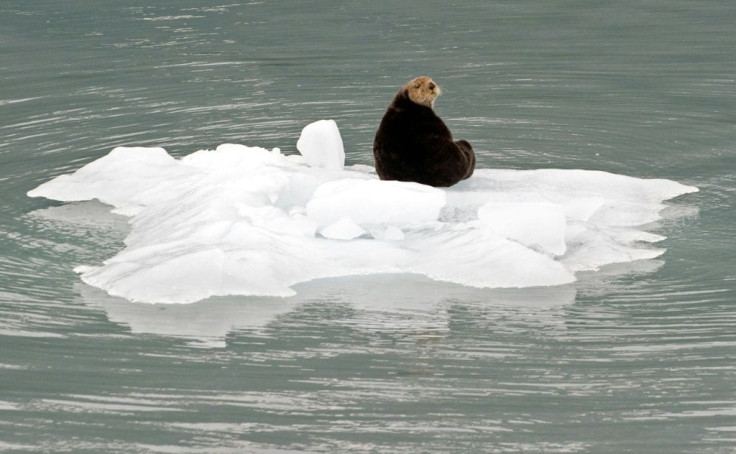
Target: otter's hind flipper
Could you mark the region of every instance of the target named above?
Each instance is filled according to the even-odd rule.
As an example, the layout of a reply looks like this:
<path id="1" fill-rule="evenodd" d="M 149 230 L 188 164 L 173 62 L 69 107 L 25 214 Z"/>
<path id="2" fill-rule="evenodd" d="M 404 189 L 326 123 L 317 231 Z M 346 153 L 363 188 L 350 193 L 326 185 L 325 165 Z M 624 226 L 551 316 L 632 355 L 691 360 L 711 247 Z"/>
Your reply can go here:
<path id="1" fill-rule="evenodd" d="M 473 174 L 476 162 L 476 158 L 472 147 L 468 141 L 464 140 L 459 140 L 455 142 L 455 143 L 465 159 L 467 165 L 465 173 L 462 178 L 463 180 L 469 178 Z"/>

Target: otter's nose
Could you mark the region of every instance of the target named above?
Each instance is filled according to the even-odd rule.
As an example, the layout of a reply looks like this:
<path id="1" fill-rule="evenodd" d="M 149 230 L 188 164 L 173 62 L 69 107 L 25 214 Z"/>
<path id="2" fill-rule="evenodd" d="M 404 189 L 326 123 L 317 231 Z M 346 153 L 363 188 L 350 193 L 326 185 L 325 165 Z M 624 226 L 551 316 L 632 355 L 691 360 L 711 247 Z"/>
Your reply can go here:
<path id="1" fill-rule="evenodd" d="M 428 87 L 429 87 L 430 90 L 434 90 L 436 86 L 433 82 L 430 82 Z"/>

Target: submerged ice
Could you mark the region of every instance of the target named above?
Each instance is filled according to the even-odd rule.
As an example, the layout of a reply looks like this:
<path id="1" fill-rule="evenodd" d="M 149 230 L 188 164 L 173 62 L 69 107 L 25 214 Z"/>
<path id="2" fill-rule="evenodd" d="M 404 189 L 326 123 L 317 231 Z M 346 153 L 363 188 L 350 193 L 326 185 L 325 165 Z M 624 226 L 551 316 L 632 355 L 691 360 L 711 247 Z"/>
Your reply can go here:
<path id="1" fill-rule="evenodd" d="M 86 283 L 132 301 L 164 303 L 187 303 L 218 295 L 290 296 L 294 285 L 320 278 L 387 273 L 411 273 L 472 287 L 487 288 L 550 286 L 574 282 L 576 271 L 595 270 L 604 265 L 653 258 L 664 252 L 650 245 L 665 238 L 646 231 L 646 225 L 658 220 L 665 200 L 698 190 L 669 180 L 635 178 L 597 171 L 545 169 L 528 171 L 477 169 L 473 177 L 450 188 L 436 188 L 408 182 L 381 181 L 363 166 L 345 167 L 343 145 L 336 125 L 330 119 L 305 126 L 297 146 L 302 155 L 285 156 L 279 150 L 228 144 L 175 159 L 160 148 L 121 147 L 69 175 L 62 175 L 32 190 L 28 195 L 69 202 L 96 199 L 113 206 L 115 212 L 130 217 L 131 228 L 123 250 L 101 264 L 76 268 Z"/>

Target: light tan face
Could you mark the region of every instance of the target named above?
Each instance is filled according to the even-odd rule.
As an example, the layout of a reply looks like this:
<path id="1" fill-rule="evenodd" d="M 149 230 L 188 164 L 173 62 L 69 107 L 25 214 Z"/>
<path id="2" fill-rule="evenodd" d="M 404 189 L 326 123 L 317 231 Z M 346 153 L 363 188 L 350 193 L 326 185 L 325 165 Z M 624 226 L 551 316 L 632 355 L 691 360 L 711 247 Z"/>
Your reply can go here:
<path id="1" fill-rule="evenodd" d="M 424 76 L 413 79 L 405 85 L 409 99 L 414 103 L 432 108 L 436 99 L 441 93 L 441 89 L 431 78 Z"/>

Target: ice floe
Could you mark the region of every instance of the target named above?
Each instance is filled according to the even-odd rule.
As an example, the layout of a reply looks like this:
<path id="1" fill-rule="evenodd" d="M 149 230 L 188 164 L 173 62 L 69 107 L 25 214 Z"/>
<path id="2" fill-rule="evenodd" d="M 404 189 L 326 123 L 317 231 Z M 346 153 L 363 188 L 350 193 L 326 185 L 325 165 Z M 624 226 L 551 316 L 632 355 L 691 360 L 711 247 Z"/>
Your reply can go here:
<path id="1" fill-rule="evenodd" d="M 381 181 L 365 166 L 344 166 L 345 154 L 337 126 L 329 119 L 305 126 L 297 146 L 301 154 L 288 156 L 277 150 L 228 144 L 175 159 L 162 148 L 122 147 L 68 175 L 62 175 L 30 191 L 28 195 L 68 202 L 96 199 L 114 207 L 114 212 L 130 217 L 131 230 L 125 241 L 125 248 L 103 263 L 77 267 L 84 282 L 127 300 L 157 303 L 189 303 L 219 295 L 293 296 L 295 285 L 317 279 L 388 273 L 408 273 L 477 288 L 537 287 L 566 284 L 575 281 L 575 273 L 607 265 L 657 257 L 665 251 L 650 245 L 665 238 L 647 231 L 647 225 L 660 219 L 664 201 L 698 189 L 665 179 L 641 179 L 598 171 L 545 169 L 531 170 L 477 169 L 473 177 L 450 188 L 436 188 L 408 182 Z"/>

